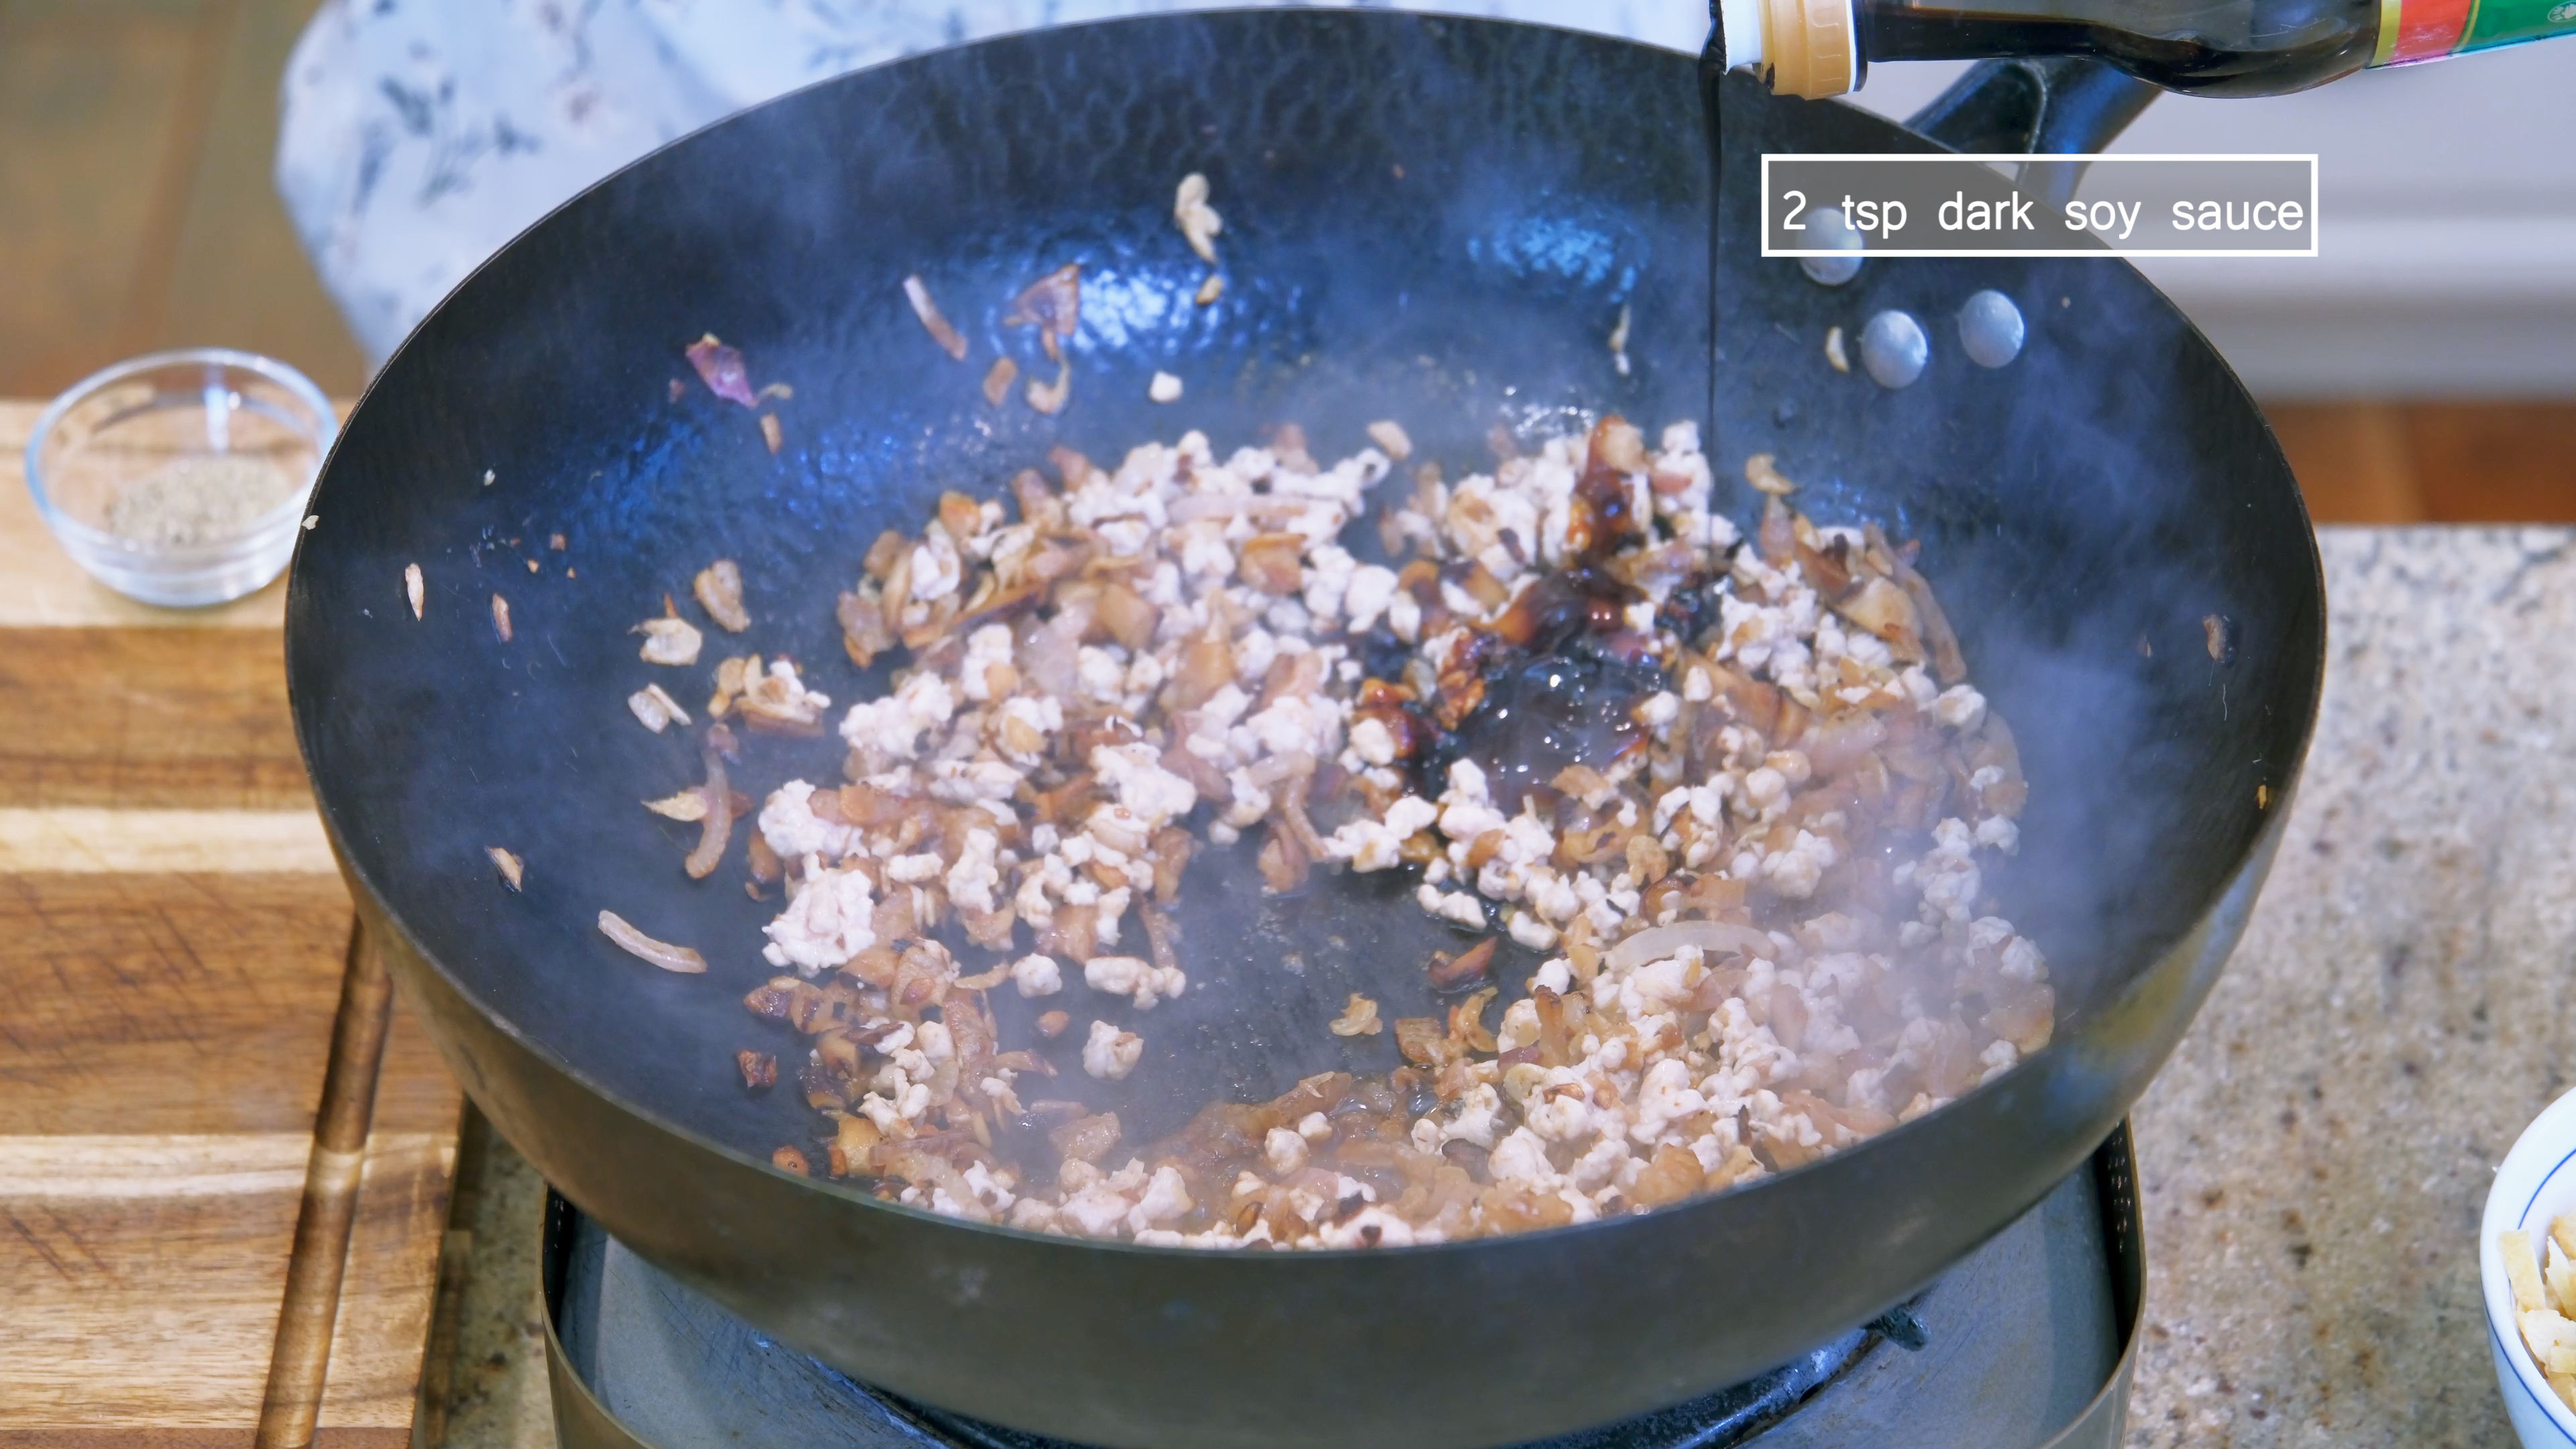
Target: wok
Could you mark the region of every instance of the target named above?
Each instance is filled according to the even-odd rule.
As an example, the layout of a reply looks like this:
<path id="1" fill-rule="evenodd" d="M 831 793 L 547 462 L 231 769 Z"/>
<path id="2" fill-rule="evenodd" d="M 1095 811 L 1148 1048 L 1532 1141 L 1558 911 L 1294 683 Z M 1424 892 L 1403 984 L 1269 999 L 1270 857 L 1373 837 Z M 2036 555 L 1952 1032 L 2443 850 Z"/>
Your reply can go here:
<path id="1" fill-rule="evenodd" d="M 1722 84 L 1726 207 L 1713 348 L 1706 136 L 1691 58 L 1543 28 L 1367 11 L 1168 15 L 995 40 L 857 72 L 735 117 L 637 162 L 543 220 L 468 280 L 408 341 L 364 396 L 327 465 L 289 587 L 288 667 L 301 748 L 365 922 L 472 1097 L 553 1184 L 626 1244 L 761 1328 L 894 1392 L 1013 1427 L 1106 1446 L 1498 1445 L 1615 1419 L 1747 1377 L 1901 1300 L 2034 1202 L 2111 1131 L 2181 1032 L 2235 942 L 2274 848 L 2316 705 L 2323 625 L 2314 543 L 2288 469 L 2252 402 L 2203 338 L 2127 265 L 2106 260 L 1876 261 L 1836 291 L 1753 253 L 1750 176 L 1760 150 L 1922 150 L 1933 143 L 1858 111 Z M 1722 478 L 1748 453 L 1774 452 L 1819 520 L 1872 518 L 1919 540 L 1980 684 L 2017 727 L 2032 788 L 2020 862 L 1996 881 L 2009 913 L 2050 951 L 2062 1006 L 2055 1045 L 1957 1104 L 1815 1164 L 1712 1199 L 1534 1236 L 1364 1254 L 1215 1254 L 1084 1243 L 941 1219 L 768 1165 L 815 1126 L 792 1090 L 746 1094 L 736 1049 L 802 1050 L 735 1002 L 767 974 L 738 862 L 697 883 L 678 868 L 693 835 L 636 807 L 698 778 L 694 739 L 640 730 L 621 700 L 650 679 L 695 705 L 705 681 L 640 664 L 629 628 L 719 555 L 741 562 L 755 632 L 709 648 L 793 654 L 842 706 L 883 685 L 842 658 L 831 606 L 880 528 L 917 529 L 943 487 L 988 495 L 1059 441 L 1101 458 L 1197 426 L 1227 449 L 1293 419 L 1328 459 L 1392 416 L 1456 476 L 1501 421 L 1529 437 L 1614 407 L 1647 427 L 1700 418 Z M 1386 1037 L 1343 1043 L 1319 1030 L 1354 988 L 1419 1012 L 1423 953 L 1451 939 L 1388 887 L 1264 903 L 1240 858 L 1191 866 L 1188 996 L 1143 1018 L 1058 999 L 1142 1029 L 1149 1065 L 1114 1091 L 1067 1073 L 1146 1139 L 1212 1096 L 1265 1097 L 1321 1066 L 1391 1067 Z M 998 320 L 1029 280 L 1073 260 L 1085 270 L 1071 405 L 1056 419 L 980 397 L 982 366 L 1003 351 L 1036 368 L 1035 338 Z M 1893 393 L 1825 365 L 1821 335 L 1898 305 L 1932 323 L 1935 359 L 1921 384 Z M 791 383 L 773 456 L 748 413 L 694 383 L 680 350 L 707 330 L 744 349 L 754 381 Z M 1986 286 L 2016 298 L 2031 328 L 2021 360 L 1995 373 L 1967 366 L 1942 319 Z M 1213 307 L 1188 301 L 1204 272 L 1170 222 L 1175 181 L 1193 169 L 1211 177 L 1229 286 Z M 2024 70 L 1949 104 L 1955 131 L 2071 124 Z M 668 976 L 620 954 L 592 926 L 602 907 L 709 953 L 705 977 Z M 739 787 L 835 775 L 834 743 L 751 740 Z M 933 349 L 899 289 L 916 272 L 976 348 L 964 366 Z M 526 860 L 523 893 L 497 882 L 486 846 Z M 2114 129 L 2136 97 L 2076 87 Z M 1188 380 L 1179 404 L 1145 402 L 1157 368 Z M 1625 307 L 1633 318 L 1623 374 L 1603 342 Z M 428 587 L 416 621 L 401 580 L 416 562 Z M 498 638 L 486 595 L 508 598 L 514 637 Z M 1006 1045 L 1030 1039 L 1004 992 Z"/>

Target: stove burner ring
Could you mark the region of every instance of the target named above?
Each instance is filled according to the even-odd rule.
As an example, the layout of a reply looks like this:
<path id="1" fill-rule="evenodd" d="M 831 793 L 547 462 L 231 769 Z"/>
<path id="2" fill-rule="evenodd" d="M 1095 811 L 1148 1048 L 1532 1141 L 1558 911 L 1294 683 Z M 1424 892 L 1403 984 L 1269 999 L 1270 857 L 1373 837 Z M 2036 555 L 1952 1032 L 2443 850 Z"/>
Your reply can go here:
<path id="1" fill-rule="evenodd" d="M 1519 1449 L 1733 1449 L 1787 1416 L 1807 1397 L 1857 1362 L 1881 1336 L 1897 1342 L 1910 1331 L 1911 1347 L 1922 1346 L 1923 1327 L 1901 1307 L 1863 1329 L 1847 1333 L 1781 1367 L 1743 1383 L 1684 1404 L 1628 1420 L 1525 1445 Z M 912 1422 L 930 1444 L 959 1449 L 1082 1449 L 1062 1441 L 987 1425 L 871 1390 L 836 1373 L 852 1394 L 871 1397 Z"/>
<path id="2" fill-rule="evenodd" d="M 1828 1449 L 1858 1443 L 1905 1443 L 1911 1449 L 1985 1449 L 2026 1445 L 2060 1449 L 2115 1449 L 2121 1441 L 2143 1278 L 2134 1163 L 2122 1131 L 2019 1221 L 1954 1266 L 1911 1304 L 1747 1384 L 1656 1413 L 1523 1446 L 1519 1449 Z M 1079 1449 L 1060 1441 L 985 1425 L 874 1391 L 763 1335 L 631 1254 L 558 1198 L 549 1197 L 543 1252 L 548 1349 L 565 1449 L 683 1449 L 696 1444 L 795 1445 L 802 1449 Z M 1939 1352 L 1910 1353 L 1929 1337 Z"/>

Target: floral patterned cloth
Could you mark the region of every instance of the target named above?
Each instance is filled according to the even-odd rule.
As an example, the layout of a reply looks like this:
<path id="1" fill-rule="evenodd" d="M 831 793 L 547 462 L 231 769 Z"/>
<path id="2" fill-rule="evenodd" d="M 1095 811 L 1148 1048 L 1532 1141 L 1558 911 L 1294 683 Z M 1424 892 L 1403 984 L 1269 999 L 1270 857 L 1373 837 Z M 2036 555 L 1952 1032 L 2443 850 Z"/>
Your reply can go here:
<path id="1" fill-rule="evenodd" d="M 372 0 L 327 0 L 303 33 L 284 79 L 276 181 L 306 252 L 373 364 L 378 364 L 447 291 L 508 239 L 576 192 L 652 148 L 739 109 L 846 70 L 930 48 L 1037 27 L 1120 15 L 1200 8 L 1177 0 Z M 1706 0 L 1377 0 L 1397 8 L 1481 14 L 1587 29 L 1695 52 L 1709 27 Z"/>

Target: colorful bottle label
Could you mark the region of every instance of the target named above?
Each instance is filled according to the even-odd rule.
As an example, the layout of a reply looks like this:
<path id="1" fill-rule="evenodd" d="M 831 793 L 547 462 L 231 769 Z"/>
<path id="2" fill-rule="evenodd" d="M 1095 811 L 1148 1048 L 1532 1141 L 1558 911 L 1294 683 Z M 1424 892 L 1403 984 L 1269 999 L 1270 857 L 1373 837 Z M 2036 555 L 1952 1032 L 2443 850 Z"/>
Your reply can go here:
<path id="1" fill-rule="evenodd" d="M 2406 64 L 2576 32 L 2576 0 L 2381 0 L 2380 30 L 2371 66 Z"/>

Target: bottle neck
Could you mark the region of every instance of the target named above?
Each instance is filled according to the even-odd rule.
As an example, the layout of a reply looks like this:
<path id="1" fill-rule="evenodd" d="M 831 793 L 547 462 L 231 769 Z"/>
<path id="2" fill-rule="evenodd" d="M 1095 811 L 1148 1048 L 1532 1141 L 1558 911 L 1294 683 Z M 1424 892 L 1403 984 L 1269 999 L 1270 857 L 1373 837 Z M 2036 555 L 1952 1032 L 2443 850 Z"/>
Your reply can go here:
<path id="1" fill-rule="evenodd" d="M 1736 0 L 1715 0 L 1729 69 L 1751 66 L 1779 93 L 1816 99 L 1854 91 L 1869 62 L 2091 54 L 2167 89 L 2208 94 L 2268 94 L 2316 85 L 2361 67 L 2412 63 L 2576 32 L 2576 0 L 2234 0 L 2233 5 L 2151 0 Z"/>
<path id="2" fill-rule="evenodd" d="M 1858 87 L 1861 71 L 1858 0 L 1717 0 L 1728 69 L 1750 66 L 1765 77 L 1775 93 L 1815 99 L 1848 93 Z"/>

